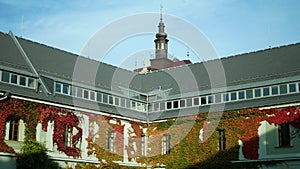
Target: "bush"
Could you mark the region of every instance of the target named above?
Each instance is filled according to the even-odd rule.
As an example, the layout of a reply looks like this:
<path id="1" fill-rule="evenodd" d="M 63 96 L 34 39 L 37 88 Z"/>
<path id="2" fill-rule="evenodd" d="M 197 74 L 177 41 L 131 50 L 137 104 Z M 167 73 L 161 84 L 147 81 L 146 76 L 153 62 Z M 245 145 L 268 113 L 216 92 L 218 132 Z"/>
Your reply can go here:
<path id="1" fill-rule="evenodd" d="M 29 141 L 31 142 L 26 142 L 24 146 L 22 147 L 21 151 L 22 152 L 17 155 L 17 169 L 33 169 L 31 168 L 40 169 L 61 169 L 58 164 L 50 160 L 49 160 L 46 147 L 42 144 L 35 141 Z"/>

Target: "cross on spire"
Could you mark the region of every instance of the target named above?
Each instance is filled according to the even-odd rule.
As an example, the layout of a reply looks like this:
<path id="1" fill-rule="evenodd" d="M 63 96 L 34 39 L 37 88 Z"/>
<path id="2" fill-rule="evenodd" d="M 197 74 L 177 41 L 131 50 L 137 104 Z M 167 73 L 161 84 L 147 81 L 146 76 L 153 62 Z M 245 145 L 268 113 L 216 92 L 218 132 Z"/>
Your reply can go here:
<path id="1" fill-rule="evenodd" d="M 160 6 L 160 20 L 162 23 L 162 10 L 163 6 L 161 4 Z"/>

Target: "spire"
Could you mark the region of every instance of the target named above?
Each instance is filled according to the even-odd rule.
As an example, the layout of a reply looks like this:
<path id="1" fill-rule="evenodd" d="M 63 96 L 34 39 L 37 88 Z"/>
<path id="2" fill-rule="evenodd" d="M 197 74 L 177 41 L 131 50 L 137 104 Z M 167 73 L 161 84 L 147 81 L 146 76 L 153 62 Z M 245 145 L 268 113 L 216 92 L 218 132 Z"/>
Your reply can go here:
<path id="1" fill-rule="evenodd" d="M 162 10 L 163 6 L 161 4 L 160 6 L 160 18 L 159 27 L 158 25 L 159 31 L 158 32 L 163 34 L 164 32 L 164 26 L 165 28 L 162 15 Z"/>
<path id="2" fill-rule="evenodd" d="M 162 15 L 162 10 L 163 6 L 161 4 L 160 7 L 160 22 L 163 22 Z"/>
<path id="3" fill-rule="evenodd" d="M 167 58 L 168 48 L 168 42 L 167 35 L 164 30 L 165 24 L 164 26 L 162 11 L 163 6 L 161 4 L 160 9 L 160 21 L 158 25 L 158 32 L 156 34 L 156 39 L 154 40 L 155 44 L 156 54 L 156 58 Z"/>

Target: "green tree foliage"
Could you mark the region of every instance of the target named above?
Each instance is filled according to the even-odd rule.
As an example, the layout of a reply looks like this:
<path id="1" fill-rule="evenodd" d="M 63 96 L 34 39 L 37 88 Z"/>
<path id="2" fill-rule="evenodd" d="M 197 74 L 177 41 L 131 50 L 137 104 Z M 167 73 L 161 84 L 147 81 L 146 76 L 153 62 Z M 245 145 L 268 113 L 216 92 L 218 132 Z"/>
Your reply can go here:
<path id="1" fill-rule="evenodd" d="M 33 169 L 31 168 L 40 169 L 61 169 L 58 164 L 50 160 L 49 160 L 46 147 L 42 144 L 35 141 L 28 141 L 30 142 L 26 142 L 24 146 L 22 147 L 21 151 L 22 152 L 17 155 L 17 169 Z"/>

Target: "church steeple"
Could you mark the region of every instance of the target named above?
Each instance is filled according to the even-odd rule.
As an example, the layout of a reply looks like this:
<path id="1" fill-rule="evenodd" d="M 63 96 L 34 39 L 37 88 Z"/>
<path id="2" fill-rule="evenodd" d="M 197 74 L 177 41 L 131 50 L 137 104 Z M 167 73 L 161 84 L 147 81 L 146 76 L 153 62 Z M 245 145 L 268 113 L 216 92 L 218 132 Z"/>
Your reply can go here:
<path id="1" fill-rule="evenodd" d="M 167 58 L 168 54 L 168 42 L 167 35 L 164 31 L 165 26 L 163 21 L 162 14 L 162 7 L 161 5 L 160 14 L 160 21 L 158 27 L 158 33 L 156 35 L 156 39 L 154 40 L 155 44 L 155 58 Z"/>
<path id="2" fill-rule="evenodd" d="M 151 70 L 158 70 L 168 68 L 169 64 L 172 63 L 172 60 L 168 59 L 168 43 L 167 34 L 166 34 L 164 29 L 165 27 L 163 20 L 162 13 L 162 7 L 161 5 L 160 14 L 160 20 L 158 26 L 158 31 L 156 34 L 156 39 L 154 40 L 155 44 L 155 58 L 150 60 L 151 62 Z"/>

